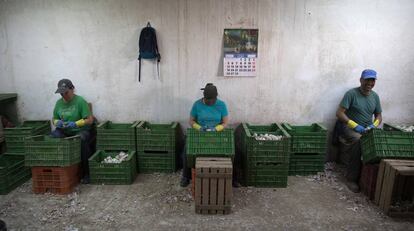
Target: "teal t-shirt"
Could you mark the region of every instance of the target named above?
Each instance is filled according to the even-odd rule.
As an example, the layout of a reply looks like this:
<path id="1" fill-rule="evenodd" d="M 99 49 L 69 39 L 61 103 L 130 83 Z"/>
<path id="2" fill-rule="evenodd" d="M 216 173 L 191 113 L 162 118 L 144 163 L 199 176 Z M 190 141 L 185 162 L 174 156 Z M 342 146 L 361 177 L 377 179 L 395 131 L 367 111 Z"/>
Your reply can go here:
<path id="1" fill-rule="evenodd" d="M 72 121 L 75 122 L 81 119 L 84 119 L 91 115 L 91 113 L 87 102 L 80 96 L 76 95 L 68 102 L 65 102 L 63 98 L 60 99 L 56 102 L 53 114 L 53 119 L 55 120 L 57 119 L 65 121 L 63 122 L 68 122 Z M 70 134 L 75 134 L 82 130 L 91 128 L 90 126 L 86 125 L 80 128 L 65 128 L 65 133 Z"/>
<path id="2" fill-rule="evenodd" d="M 218 99 L 216 100 L 215 104 L 211 105 L 211 106 L 204 104 L 202 99 L 199 99 L 193 104 L 190 115 L 195 118 L 198 124 L 199 124 L 203 127 L 210 128 L 214 128 L 214 127 L 222 122 L 222 118 L 228 115 L 226 104 L 222 101 Z"/>
<path id="3" fill-rule="evenodd" d="M 366 127 L 372 124 L 373 115 L 382 112 L 379 96 L 372 90 L 368 96 L 363 95 L 360 91 L 359 87 L 350 90 L 346 92 L 340 104 L 340 106 L 346 109 L 345 113 L 349 118 L 353 120 L 357 123 L 365 127 Z"/>

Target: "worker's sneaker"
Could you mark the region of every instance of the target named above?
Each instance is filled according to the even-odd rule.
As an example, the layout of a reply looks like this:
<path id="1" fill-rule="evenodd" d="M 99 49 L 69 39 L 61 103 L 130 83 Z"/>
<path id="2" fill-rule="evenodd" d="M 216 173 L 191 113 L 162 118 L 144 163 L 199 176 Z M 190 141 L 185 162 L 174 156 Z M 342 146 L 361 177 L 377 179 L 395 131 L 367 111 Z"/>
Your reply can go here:
<path id="1" fill-rule="evenodd" d="M 345 183 L 349 190 L 355 193 L 358 193 L 360 190 L 359 186 L 356 182 L 348 181 Z"/>
<path id="2" fill-rule="evenodd" d="M 188 178 L 184 177 L 182 177 L 180 181 L 180 186 L 183 187 L 187 187 L 189 185 L 190 181 Z"/>
<path id="3" fill-rule="evenodd" d="M 87 176 L 84 176 L 81 180 L 81 184 L 89 184 L 90 182 L 90 178 L 87 174 Z"/>

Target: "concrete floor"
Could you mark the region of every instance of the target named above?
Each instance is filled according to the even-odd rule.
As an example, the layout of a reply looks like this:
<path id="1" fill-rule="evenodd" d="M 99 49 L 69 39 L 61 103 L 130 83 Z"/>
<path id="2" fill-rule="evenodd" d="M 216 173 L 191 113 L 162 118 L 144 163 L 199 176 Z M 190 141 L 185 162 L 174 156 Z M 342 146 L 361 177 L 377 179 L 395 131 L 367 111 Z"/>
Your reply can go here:
<path id="1" fill-rule="evenodd" d="M 343 183 L 342 173 L 335 166 L 332 171 L 327 169 L 324 174 L 302 177 L 295 176 L 289 177 L 289 184 L 287 188 L 261 188 L 243 187 L 234 189 L 234 202 L 231 215 L 199 215 L 194 213 L 194 203 L 191 197 L 190 187 L 182 188 L 178 185 L 179 179 L 179 173 L 171 174 L 140 174 L 132 185 L 121 186 L 103 185 L 79 185 L 74 193 L 64 196 L 48 195 L 36 195 L 31 192 L 31 180 L 7 195 L 0 197 L 0 219 L 6 221 L 9 230 L 388 230 L 414 230 L 414 220 L 393 219 L 386 216 L 362 194 L 355 194 L 347 190 Z"/>

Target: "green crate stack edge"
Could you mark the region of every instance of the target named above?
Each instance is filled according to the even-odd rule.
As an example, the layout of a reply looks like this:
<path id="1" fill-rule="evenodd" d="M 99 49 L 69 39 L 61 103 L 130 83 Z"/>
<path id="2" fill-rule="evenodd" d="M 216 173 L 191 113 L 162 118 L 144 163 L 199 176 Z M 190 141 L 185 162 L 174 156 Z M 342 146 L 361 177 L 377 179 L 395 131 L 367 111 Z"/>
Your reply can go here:
<path id="1" fill-rule="evenodd" d="M 89 159 L 90 182 L 93 184 L 132 184 L 136 178 L 137 172 L 137 163 L 136 151 L 127 151 L 128 156 L 125 161 L 123 161 L 120 163 L 101 163 L 105 158 L 109 156 L 114 157 L 119 154 L 119 151 L 107 151 L 97 150 Z"/>
<path id="2" fill-rule="evenodd" d="M 211 131 L 199 131 L 192 128 L 188 128 L 187 130 L 186 145 L 187 167 L 192 168 L 195 166 L 195 159 L 198 157 L 225 157 L 229 158 L 234 159 L 235 151 L 234 130 L 229 128 L 219 132 Z"/>
<path id="3" fill-rule="evenodd" d="M 81 141 L 79 135 L 63 138 L 53 138 L 47 135 L 39 135 L 35 136 L 25 137 L 25 148 L 26 152 L 25 159 L 25 166 L 29 166 L 32 167 L 37 166 L 41 167 L 45 166 L 52 167 L 65 167 L 80 163 L 81 161 Z"/>
<path id="4" fill-rule="evenodd" d="M 180 164 L 180 160 L 179 155 L 182 151 L 183 141 L 183 133 L 180 124 L 176 122 L 173 122 L 169 124 L 160 124 L 150 123 L 146 121 L 141 121 L 136 127 L 136 135 L 138 172 L 143 173 L 165 172 L 170 173 L 175 172 Z"/>
<path id="5" fill-rule="evenodd" d="M 26 137 L 38 135 L 45 135 L 50 133 L 50 121 L 46 120 L 29 120 L 22 123 L 22 124 L 17 126 L 13 128 L 4 128 L 4 135 L 6 143 L 7 152 L 12 153 L 19 153 L 24 154 L 25 152 L 24 138 Z"/>
<path id="6" fill-rule="evenodd" d="M 31 178 L 31 171 L 30 167 L 25 167 L 24 162 L 24 155 L 18 154 L 4 154 L 0 155 L 0 195 L 5 195 L 21 185 Z"/>
<path id="7" fill-rule="evenodd" d="M 242 123 L 242 134 L 241 138 L 243 175 L 243 184 L 247 186 L 264 187 L 287 187 L 287 183 L 289 167 L 289 162 L 291 138 L 289 134 L 277 122 L 270 125 L 251 125 L 247 123 Z M 282 139 L 278 141 L 266 140 L 267 141 L 256 140 L 253 136 L 254 133 L 261 134 L 283 135 Z"/>
<path id="8" fill-rule="evenodd" d="M 137 121 L 130 123 L 115 123 L 111 121 L 104 121 L 97 125 L 96 152 L 88 159 L 91 181 L 92 184 L 132 184 L 136 177 L 138 171 L 137 169 L 136 126 L 142 121 Z M 96 161 L 102 156 L 107 156 L 109 155 L 113 157 L 120 153 L 122 151 L 123 151 L 135 157 L 132 161 L 128 156 L 128 161 L 117 164 L 115 163 L 110 163 L 104 164 Z M 132 162 L 136 166 L 129 166 Z"/>
<path id="9" fill-rule="evenodd" d="M 289 165 L 289 175 L 312 175 L 318 172 L 323 172 L 324 168 L 325 158 L 327 146 L 327 129 L 322 125 L 318 123 L 314 123 L 310 125 L 291 125 L 287 123 L 283 123 L 282 126 L 290 135 L 292 140 L 291 145 L 291 151 Z"/>
<path id="10" fill-rule="evenodd" d="M 414 159 L 414 132 L 405 132 L 393 126 L 388 124 L 384 124 L 384 129 L 372 129 L 366 133 L 361 137 L 361 141 L 362 161 L 365 163 L 376 163 L 385 158 L 404 159 Z"/>

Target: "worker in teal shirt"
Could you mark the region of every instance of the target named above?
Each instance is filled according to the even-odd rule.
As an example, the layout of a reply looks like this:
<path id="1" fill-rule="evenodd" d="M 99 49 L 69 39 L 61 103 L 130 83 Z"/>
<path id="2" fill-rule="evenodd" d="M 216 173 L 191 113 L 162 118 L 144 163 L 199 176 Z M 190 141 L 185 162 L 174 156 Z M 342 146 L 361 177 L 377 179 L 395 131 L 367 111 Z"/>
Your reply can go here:
<path id="1" fill-rule="evenodd" d="M 217 98 L 218 94 L 217 89 L 212 83 L 208 83 L 203 89 L 202 87 L 204 97 L 196 101 L 193 105 L 191 110 L 189 122 L 191 127 L 202 132 L 207 132 L 212 131 L 219 132 L 223 130 L 228 124 L 228 113 L 227 108 L 225 103 Z M 191 170 L 187 167 L 186 158 L 185 148 L 182 156 L 183 160 L 183 172 L 180 184 L 182 187 L 186 187 L 189 183 L 191 178 Z"/>
<path id="2" fill-rule="evenodd" d="M 340 124 L 341 136 L 346 143 L 350 148 L 349 153 L 345 153 L 349 156 L 349 163 L 347 163 L 346 184 L 349 189 L 353 192 L 359 192 L 359 188 L 358 183 L 361 171 L 361 151 L 360 140 L 361 136 L 369 130 L 377 127 L 382 121 L 382 111 L 379 96 L 372 89 L 375 85 L 377 74 L 374 70 L 367 69 L 362 72 L 360 80 L 360 87 L 353 88 L 346 92 L 339 106 L 336 114 Z"/>

